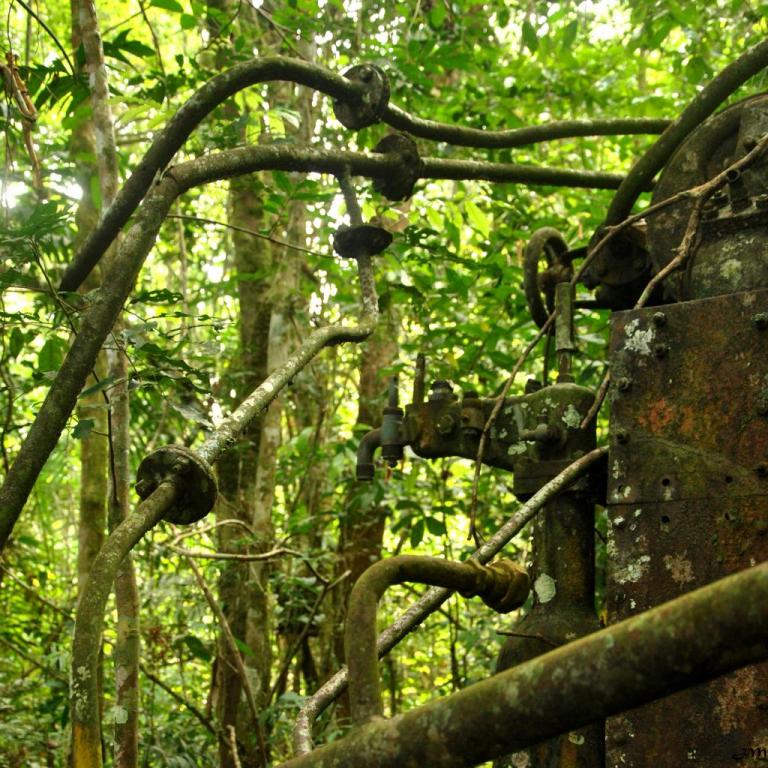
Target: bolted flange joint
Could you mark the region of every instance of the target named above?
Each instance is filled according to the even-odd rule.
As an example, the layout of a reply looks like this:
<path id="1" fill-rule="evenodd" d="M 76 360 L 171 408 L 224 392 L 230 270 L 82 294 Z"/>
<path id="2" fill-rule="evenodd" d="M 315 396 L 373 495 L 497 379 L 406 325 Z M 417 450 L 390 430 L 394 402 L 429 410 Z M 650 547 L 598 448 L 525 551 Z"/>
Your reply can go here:
<path id="1" fill-rule="evenodd" d="M 487 606 L 499 613 L 507 613 L 522 606 L 525 602 L 530 591 L 530 579 L 528 573 L 519 566 L 510 560 L 502 559 L 488 565 L 483 565 L 473 560 L 467 560 L 465 564 L 476 571 L 476 585 L 471 591 L 461 592 L 462 597 L 468 597 L 479 596 Z"/>
<path id="2" fill-rule="evenodd" d="M 364 87 L 361 94 L 357 99 L 346 101 L 334 100 L 333 105 L 334 114 L 342 125 L 351 130 L 359 130 L 379 122 L 388 104 L 390 93 L 389 81 L 384 71 L 380 68 L 371 64 L 356 65 L 342 73 L 345 78 Z"/>
<path id="3" fill-rule="evenodd" d="M 374 153 L 397 156 L 400 161 L 398 168 L 387 175 L 373 178 L 373 186 L 374 190 L 388 199 L 394 201 L 406 200 L 412 195 L 415 184 L 421 176 L 422 164 L 416 143 L 407 135 L 403 133 L 396 133 L 387 136 L 377 143 L 373 149 Z"/>
<path id="4" fill-rule="evenodd" d="M 176 503 L 169 509 L 164 517 L 166 521 L 181 525 L 192 524 L 203 518 L 213 509 L 217 496 L 217 483 L 212 468 L 193 451 L 183 446 L 173 445 L 161 447 L 144 458 L 138 469 L 135 490 L 142 500 L 148 498 L 162 482 L 172 480 L 175 484 L 178 492 Z"/>
<path id="5" fill-rule="evenodd" d="M 334 251 L 343 258 L 357 258 L 363 256 L 373 256 L 383 251 L 391 244 L 393 237 L 391 233 L 384 228 L 370 224 L 362 224 L 349 227 L 343 226 L 338 229 L 334 236 Z"/>

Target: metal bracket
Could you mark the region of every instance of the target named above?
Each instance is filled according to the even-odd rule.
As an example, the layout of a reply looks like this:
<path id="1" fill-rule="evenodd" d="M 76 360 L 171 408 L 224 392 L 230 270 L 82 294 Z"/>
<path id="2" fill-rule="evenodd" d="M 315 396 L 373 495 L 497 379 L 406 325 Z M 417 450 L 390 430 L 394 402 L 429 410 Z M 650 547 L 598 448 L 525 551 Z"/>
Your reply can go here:
<path id="1" fill-rule="evenodd" d="M 391 244 L 393 237 L 389 231 L 379 226 L 368 224 L 362 224 L 349 227 L 343 226 L 338 229 L 334 236 L 334 251 L 343 258 L 357 258 L 361 256 L 373 256 L 383 251 Z"/>
<path id="2" fill-rule="evenodd" d="M 364 90 L 359 99 L 352 101 L 346 101 L 334 100 L 333 105 L 334 114 L 343 126 L 351 130 L 359 130 L 379 122 L 388 104 L 390 93 L 390 88 L 387 76 L 381 68 L 370 64 L 353 66 L 342 74 L 353 83 L 364 85 Z"/>
<path id="3" fill-rule="evenodd" d="M 400 132 L 386 136 L 373 147 L 373 153 L 398 156 L 401 162 L 398 170 L 385 177 L 373 177 L 373 187 L 375 191 L 392 201 L 399 201 L 408 199 L 413 193 L 414 187 L 421 174 L 422 165 L 416 143 L 407 135 Z"/>
<path id="4" fill-rule="evenodd" d="M 192 524 L 203 518 L 213 509 L 218 493 L 216 478 L 211 467 L 193 451 L 183 446 L 173 445 L 162 447 L 149 454 L 141 463 L 138 469 L 135 490 L 142 500 L 148 498 L 163 481 L 173 480 L 178 490 L 178 500 L 168 511 L 164 517 L 166 521 L 181 525 Z"/>

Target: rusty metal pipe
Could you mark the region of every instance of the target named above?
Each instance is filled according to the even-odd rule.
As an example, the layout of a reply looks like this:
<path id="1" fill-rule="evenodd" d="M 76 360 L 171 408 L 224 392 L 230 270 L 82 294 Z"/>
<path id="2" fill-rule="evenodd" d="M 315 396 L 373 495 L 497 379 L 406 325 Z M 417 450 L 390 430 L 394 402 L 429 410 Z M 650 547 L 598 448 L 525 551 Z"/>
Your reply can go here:
<path id="1" fill-rule="evenodd" d="M 359 481 L 371 481 L 374 477 L 374 453 L 381 445 L 381 429 L 377 428 L 366 433 L 361 440 L 357 450 L 356 473 L 356 479 Z"/>
<path id="2" fill-rule="evenodd" d="M 282 764 L 284 768 L 425 768 L 459 768 L 476 765 L 500 755 L 510 753 L 647 702 L 768 658 L 768 562 L 711 584 L 478 683 L 463 690 L 389 720 L 375 720 L 342 739 Z"/>
<path id="3" fill-rule="evenodd" d="M 345 651 L 349 672 L 349 692 L 352 721 L 359 725 L 383 713 L 379 682 L 376 619 L 377 603 L 389 586 L 404 583 L 421 583 L 459 591 L 464 597 L 481 596 L 486 604 L 502 613 L 523 605 L 530 588 L 527 573 L 506 559 L 486 567 L 474 561 L 456 562 L 426 556 L 398 556 L 377 562 L 365 571 L 357 581 L 351 593 L 345 630 Z"/>

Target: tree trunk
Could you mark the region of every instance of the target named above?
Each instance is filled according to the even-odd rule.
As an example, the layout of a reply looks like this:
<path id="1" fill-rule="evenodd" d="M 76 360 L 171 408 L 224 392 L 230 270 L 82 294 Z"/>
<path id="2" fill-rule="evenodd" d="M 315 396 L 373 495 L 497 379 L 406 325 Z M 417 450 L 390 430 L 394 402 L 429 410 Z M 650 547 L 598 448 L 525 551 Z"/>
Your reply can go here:
<path id="1" fill-rule="evenodd" d="M 138 593 L 132 559 L 129 554 L 122 564 L 115 583 L 118 623 L 115 656 L 116 691 L 114 712 L 115 732 L 115 765 L 119 768 L 134 768 L 138 767 L 139 659 Z M 85 66 L 91 91 L 92 125 L 94 136 L 95 164 L 98 175 L 102 210 L 109 206 L 117 193 L 119 177 L 114 125 L 110 106 L 107 74 L 96 9 L 92 0 L 72 0 L 73 34 L 81 39 L 85 55 Z M 111 443 L 111 464 L 108 515 L 109 530 L 113 530 L 128 514 L 130 481 L 129 446 L 130 415 L 127 380 L 127 359 L 118 345 L 122 323 L 118 322 L 114 329 L 107 356 L 107 375 L 113 381 L 109 391 L 109 439 Z M 114 245 L 107 255 L 107 259 L 113 258 L 116 249 Z"/>

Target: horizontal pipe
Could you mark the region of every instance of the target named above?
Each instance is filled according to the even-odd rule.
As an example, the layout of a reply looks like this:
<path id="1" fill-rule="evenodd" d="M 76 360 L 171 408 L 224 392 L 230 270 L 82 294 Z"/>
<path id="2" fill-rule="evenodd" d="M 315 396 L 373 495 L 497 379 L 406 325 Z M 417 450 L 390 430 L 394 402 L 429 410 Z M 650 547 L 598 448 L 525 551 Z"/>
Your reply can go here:
<path id="1" fill-rule="evenodd" d="M 260 83 L 275 81 L 289 81 L 309 87 L 340 100 L 359 98 L 362 86 L 314 64 L 281 56 L 254 59 L 238 64 L 208 81 L 179 108 L 153 141 L 146 153 L 124 184 L 97 226 L 85 241 L 64 273 L 60 288 L 69 291 L 76 290 L 122 228 L 150 187 L 157 174 L 163 170 L 199 123 L 221 103 L 244 88 Z"/>
<path id="2" fill-rule="evenodd" d="M 214 181 L 263 170 L 277 170 L 337 174 L 347 167 L 352 175 L 374 178 L 395 174 L 402 169 L 402 160 L 396 155 L 317 149 L 319 148 L 277 144 L 270 146 L 250 146 L 225 150 L 172 166 L 169 171 L 182 190 Z M 548 186 L 562 186 L 603 189 L 616 189 L 624 179 L 623 174 L 594 171 L 587 171 L 520 164 L 464 160 L 445 160 L 426 156 L 422 160 L 419 176 L 423 179 L 478 180 Z"/>
<path id="3" fill-rule="evenodd" d="M 397 106 L 389 104 L 382 117 L 382 121 L 397 129 L 417 137 L 458 146 L 491 149 L 515 148 L 558 139 L 595 136 L 653 134 L 660 134 L 671 124 L 671 120 L 650 118 L 630 118 L 579 120 L 567 120 L 505 130 L 485 130 L 423 119 L 409 114 Z"/>
<path id="4" fill-rule="evenodd" d="M 768 562 L 703 587 L 625 621 L 588 636 L 448 696 L 388 720 L 378 719 L 357 729 L 344 738 L 282 764 L 284 768 L 425 768 L 456 768 L 472 766 L 518 750 L 768 658 Z"/>

